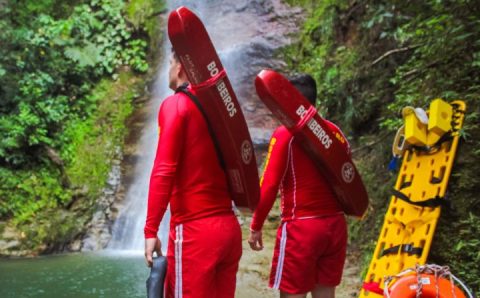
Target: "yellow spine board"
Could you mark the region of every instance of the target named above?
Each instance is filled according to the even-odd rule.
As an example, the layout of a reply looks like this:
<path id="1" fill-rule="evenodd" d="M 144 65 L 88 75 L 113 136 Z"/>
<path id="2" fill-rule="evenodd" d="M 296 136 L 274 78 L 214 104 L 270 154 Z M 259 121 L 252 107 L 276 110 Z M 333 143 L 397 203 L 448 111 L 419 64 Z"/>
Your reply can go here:
<path id="1" fill-rule="evenodd" d="M 369 268 L 364 281 L 366 283 L 376 282 L 383 289 L 384 278 L 398 273 L 417 264 L 425 264 L 427 259 L 440 212 L 441 207 L 420 207 L 409 203 L 396 197 L 392 196 Z M 438 149 L 427 152 L 412 150 L 405 153 L 400 171 L 396 182 L 395 189 L 405 194 L 413 202 L 421 202 L 436 197 L 444 198 L 459 139 L 459 131 L 463 124 L 466 105 L 463 101 L 455 101 L 451 104 L 454 107 L 452 121 L 453 128 L 452 139 L 441 144 Z M 396 253 L 381 255 L 384 250 L 403 244 L 422 249 L 421 254 L 410 254 L 399 249 Z M 384 296 L 361 289 L 359 297 L 382 297 Z"/>

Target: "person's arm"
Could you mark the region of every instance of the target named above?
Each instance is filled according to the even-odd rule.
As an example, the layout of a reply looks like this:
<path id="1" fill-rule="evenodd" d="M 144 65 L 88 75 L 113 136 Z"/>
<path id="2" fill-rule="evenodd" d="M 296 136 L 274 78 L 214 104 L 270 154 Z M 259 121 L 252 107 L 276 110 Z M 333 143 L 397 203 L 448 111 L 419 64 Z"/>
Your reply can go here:
<path id="1" fill-rule="evenodd" d="M 250 246 L 253 250 L 259 250 L 263 249 L 262 230 L 261 232 L 265 220 L 275 201 L 278 190 L 287 168 L 288 158 L 289 143 L 292 139 L 289 134 L 287 136 L 286 131 L 280 132 L 278 128 L 272 136 L 270 144 L 264 171 L 261 181 L 261 191 L 260 200 L 253 215 L 248 242 Z"/>
<path id="2" fill-rule="evenodd" d="M 254 231 L 260 231 L 267 216 L 275 201 L 278 190 L 287 168 L 289 144 L 292 138 L 290 136 L 286 131 L 280 132 L 277 128 L 271 139 L 264 172 L 261 182 L 261 191 L 260 200 L 252 218 L 250 229 Z"/>
<path id="3" fill-rule="evenodd" d="M 167 99 L 161 106 L 159 114 L 159 138 L 156 155 L 151 174 L 150 181 L 146 222 L 144 229 L 145 239 L 145 252 L 148 264 L 150 264 L 151 258 L 151 254 L 155 251 L 159 250 L 159 241 L 156 240 L 159 225 L 163 217 L 169 202 L 174 183 L 178 161 L 183 145 L 184 118 L 178 110 L 177 104 L 178 100 L 171 100 Z"/>

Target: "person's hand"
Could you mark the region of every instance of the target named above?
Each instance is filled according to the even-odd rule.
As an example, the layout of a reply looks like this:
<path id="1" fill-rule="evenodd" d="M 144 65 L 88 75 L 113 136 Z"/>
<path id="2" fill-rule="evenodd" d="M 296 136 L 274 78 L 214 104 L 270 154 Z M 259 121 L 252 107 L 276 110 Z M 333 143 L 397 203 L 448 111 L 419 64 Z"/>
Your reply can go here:
<path id="1" fill-rule="evenodd" d="M 159 239 L 157 238 L 147 238 L 149 239 L 145 239 L 145 259 L 148 267 L 151 267 L 153 264 L 153 252 L 156 252 L 158 256 L 162 256 L 161 247 L 161 243 Z"/>
<path id="2" fill-rule="evenodd" d="M 248 242 L 252 250 L 258 251 L 263 249 L 262 231 L 261 230 L 259 231 L 250 231 Z"/>

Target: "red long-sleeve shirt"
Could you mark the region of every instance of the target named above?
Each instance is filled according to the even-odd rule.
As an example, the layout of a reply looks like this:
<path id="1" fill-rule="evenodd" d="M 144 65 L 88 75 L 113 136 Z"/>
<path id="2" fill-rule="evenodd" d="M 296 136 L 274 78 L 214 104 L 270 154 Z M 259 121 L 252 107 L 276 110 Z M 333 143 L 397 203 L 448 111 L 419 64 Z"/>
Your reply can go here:
<path id="1" fill-rule="evenodd" d="M 282 221 L 287 221 L 304 218 L 324 216 L 343 212 L 336 200 L 332 189 L 323 175 L 315 166 L 311 160 L 301 147 L 295 137 L 282 125 L 273 133 L 270 144 L 263 176 L 261 182 L 261 196 L 260 201 L 254 213 L 251 225 L 251 229 L 255 231 L 261 230 L 264 222 L 275 201 L 278 189 L 280 189 L 281 195 L 281 215 Z M 327 122 L 329 126 L 343 137 L 340 130 L 331 122 Z M 345 150 L 349 151 L 349 146 L 345 139 Z"/>
<path id="2" fill-rule="evenodd" d="M 152 238 L 156 237 L 160 222 L 169 202 L 172 216 L 171 222 L 177 224 L 196 219 L 224 213 L 233 213 L 231 198 L 228 192 L 227 182 L 224 172 L 220 166 L 213 143 L 209 134 L 206 122 L 201 113 L 192 101 L 184 93 L 177 93 L 165 99 L 161 106 L 158 117 L 159 131 L 159 137 L 156 156 L 151 175 L 148 198 L 147 218 L 144 230 L 145 238 Z"/>

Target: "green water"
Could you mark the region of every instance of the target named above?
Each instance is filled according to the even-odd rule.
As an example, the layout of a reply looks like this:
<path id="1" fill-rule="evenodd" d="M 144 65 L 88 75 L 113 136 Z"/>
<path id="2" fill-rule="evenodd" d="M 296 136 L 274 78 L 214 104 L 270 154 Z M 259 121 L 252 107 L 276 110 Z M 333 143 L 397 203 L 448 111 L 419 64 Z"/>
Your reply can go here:
<path id="1" fill-rule="evenodd" d="M 108 252 L 90 253 L 60 255 L 27 259 L 0 260 L 0 298 L 41 297 L 46 297 L 50 298 L 61 297 L 146 297 L 146 288 L 145 284 L 149 271 L 145 264 L 141 252 L 130 253 Z"/>

